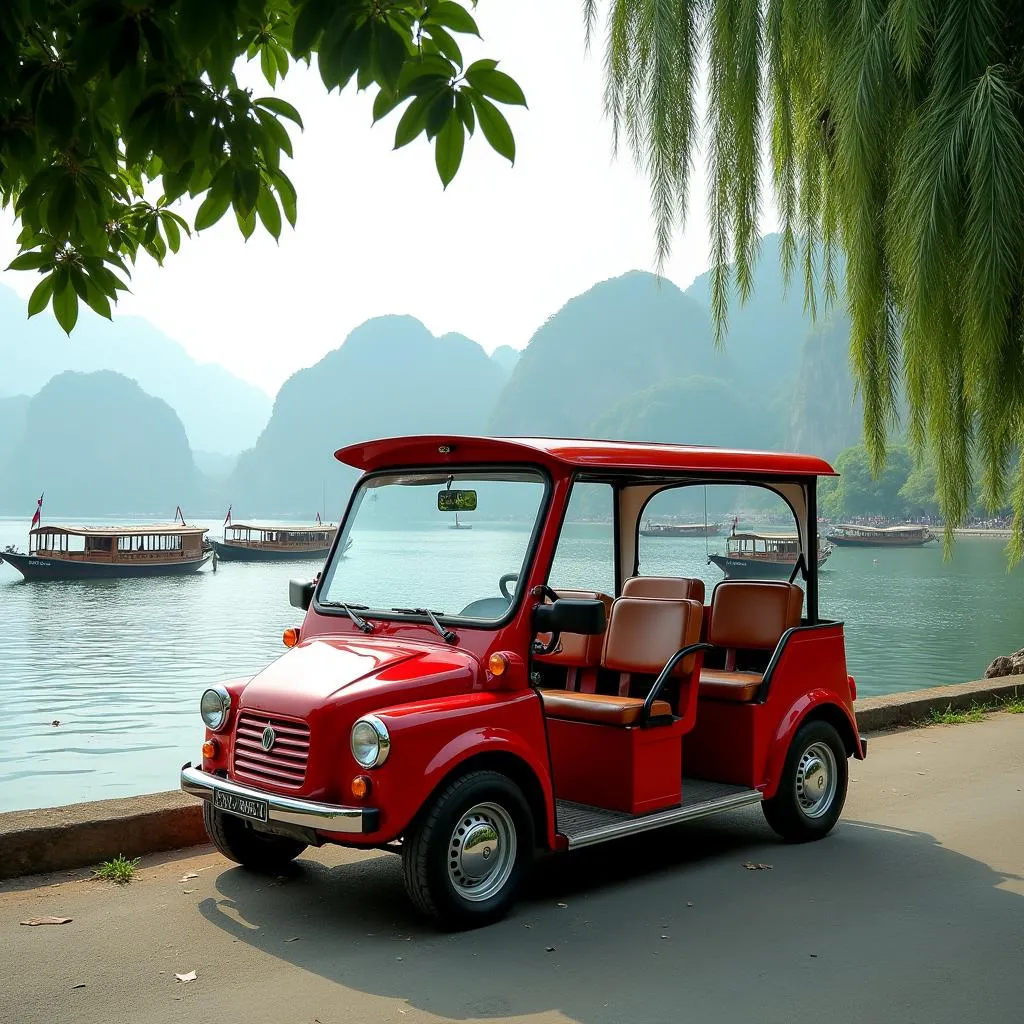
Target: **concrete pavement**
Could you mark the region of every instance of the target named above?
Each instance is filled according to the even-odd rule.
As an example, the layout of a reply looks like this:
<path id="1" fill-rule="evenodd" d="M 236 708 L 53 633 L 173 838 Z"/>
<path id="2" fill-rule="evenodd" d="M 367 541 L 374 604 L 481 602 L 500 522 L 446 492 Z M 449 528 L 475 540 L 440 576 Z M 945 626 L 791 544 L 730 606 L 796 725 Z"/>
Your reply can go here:
<path id="1" fill-rule="evenodd" d="M 1020 1022 L 1024 1008 L 1024 715 L 999 714 L 979 724 L 932 727 L 873 737 L 867 763 L 853 762 L 850 796 L 841 826 L 824 842 L 794 847 L 778 843 L 755 809 L 550 860 L 539 868 L 523 901 L 505 922 L 474 933 L 438 935 L 416 917 L 404 896 L 397 857 L 327 849 L 302 856 L 295 871 L 280 881 L 251 876 L 204 849 L 144 860 L 138 879 L 123 888 L 66 874 L 0 882 L 0 1023 L 5 1024 L 192 1024 L 476 1021 L 551 1024 L 839 1022 Z M 37 914 L 73 917 L 71 924 L 28 928 L 18 922 Z M 182 984 L 173 975 L 194 970 L 198 980 Z M 749 861 L 772 869 L 746 870 Z"/>

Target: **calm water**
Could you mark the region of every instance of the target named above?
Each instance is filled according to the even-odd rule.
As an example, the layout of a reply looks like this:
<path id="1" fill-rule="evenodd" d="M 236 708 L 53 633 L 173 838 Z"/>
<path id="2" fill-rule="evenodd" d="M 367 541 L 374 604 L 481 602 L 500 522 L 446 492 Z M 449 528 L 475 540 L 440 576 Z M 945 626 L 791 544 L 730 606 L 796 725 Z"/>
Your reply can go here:
<path id="1" fill-rule="evenodd" d="M 251 673 L 282 653 L 281 630 L 300 621 L 287 602 L 287 578 L 316 572 L 317 564 L 253 565 L 222 563 L 215 574 L 208 569 L 180 579 L 27 585 L 7 564 L 0 565 L 0 695 L 4 710 L 0 736 L 0 810 L 45 806 L 176 788 L 179 765 L 197 755 L 202 732 L 196 708 L 201 689 L 217 680 Z M 1002 542 L 983 539 L 961 540 L 952 561 L 944 564 L 939 547 L 885 551 L 836 549 L 821 575 L 821 612 L 846 622 L 849 664 L 861 694 L 886 693 L 978 678 L 991 658 L 1024 646 L 1024 571 L 1006 572 Z M 642 571 L 701 576 L 711 586 L 721 575 L 706 563 L 704 540 L 656 538 L 644 541 Z M 576 525 L 574 550 L 557 563 L 555 583 L 605 586 L 603 527 Z M 495 549 L 521 550 L 514 528 L 477 523 L 472 531 L 437 531 L 431 543 L 450 545 L 464 566 L 481 557 L 493 565 Z M 365 560 L 353 557 L 351 599 L 357 599 L 359 570 L 395 579 L 395 604 L 405 602 L 402 580 L 410 580 L 410 553 L 383 536 L 364 538 Z M 25 543 L 27 521 L 0 520 L 0 546 Z M 724 542 L 713 537 L 707 542 L 713 552 Z"/>

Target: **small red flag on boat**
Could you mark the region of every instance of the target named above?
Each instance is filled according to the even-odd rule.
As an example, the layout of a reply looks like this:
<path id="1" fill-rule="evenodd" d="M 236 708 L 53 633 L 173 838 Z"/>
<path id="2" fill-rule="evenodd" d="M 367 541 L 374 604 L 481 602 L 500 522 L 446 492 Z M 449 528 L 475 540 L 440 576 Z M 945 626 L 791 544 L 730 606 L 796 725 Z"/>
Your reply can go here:
<path id="1" fill-rule="evenodd" d="M 43 501 L 43 496 L 42 493 L 37 501 L 37 507 L 33 515 L 30 526 L 30 530 L 41 524 L 41 512 Z"/>
<path id="2" fill-rule="evenodd" d="M 232 513 L 232 505 L 229 505 L 226 516 L 224 522 L 224 526 L 228 525 L 231 521 Z"/>

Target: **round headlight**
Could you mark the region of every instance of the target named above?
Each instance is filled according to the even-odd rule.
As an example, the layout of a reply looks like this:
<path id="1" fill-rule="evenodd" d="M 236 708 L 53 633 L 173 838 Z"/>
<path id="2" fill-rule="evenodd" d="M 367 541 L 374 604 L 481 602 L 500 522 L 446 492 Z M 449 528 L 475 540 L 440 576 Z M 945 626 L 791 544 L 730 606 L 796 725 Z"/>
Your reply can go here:
<path id="1" fill-rule="evenodd" d="M 359 765 L 367 768 L 378 767 L 385 762 L 390 752 L 390 739 L 386 726 L 375 716 L 371 715 L 360 719 L 353 726 L 350 739 L 350 745 L 353 756 Z"/>
<path id="2" fill-rule="evenodd" d="M 231 705 L 230 696 L 224 688 L 219 686 L 205 690 L 200 700 L 200 714 L 206 726 L 213 731 L 219 731 L 226 724 Z"/>

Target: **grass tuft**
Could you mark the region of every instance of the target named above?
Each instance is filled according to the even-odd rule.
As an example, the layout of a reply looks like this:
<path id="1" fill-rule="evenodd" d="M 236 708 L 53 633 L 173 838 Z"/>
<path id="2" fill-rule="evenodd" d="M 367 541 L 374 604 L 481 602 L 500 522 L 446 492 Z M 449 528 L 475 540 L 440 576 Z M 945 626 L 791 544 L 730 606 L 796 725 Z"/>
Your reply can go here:
<path id="1" fill-rule="evenodd" d="M 1015 714 L 1024 714 L 1024 697 L 1014 697 L 1003 705 L 1002 710 Z"/>
<path id="2" fill-rule="evenodd" d="M 94 877 L 120 884 L 126 884 L 131 881 L 141 861 L 138 857 L 130 860 L 121 855 L 104 862 L 93 871 Z"/>

